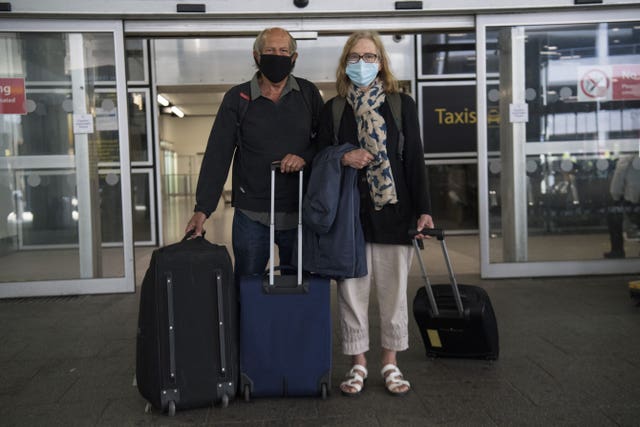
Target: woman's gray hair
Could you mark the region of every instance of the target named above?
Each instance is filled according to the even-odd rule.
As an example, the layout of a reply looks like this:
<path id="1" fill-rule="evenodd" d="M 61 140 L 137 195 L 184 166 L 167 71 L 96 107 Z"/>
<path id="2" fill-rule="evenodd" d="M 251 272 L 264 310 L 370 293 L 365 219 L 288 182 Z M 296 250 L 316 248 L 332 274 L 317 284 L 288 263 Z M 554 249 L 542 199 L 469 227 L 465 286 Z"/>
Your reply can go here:
<path id="1" fill-rule="evenodd" d="M 278 27 L 271 27 L 263 30 L 258 34 L 254 42 L 253 49 L 255 53 L 261 54 L 264 47 L 266 37 L 270 32 L 275 31 L 281 31 L 285 33 L 289 36 L 289 44 L 290 56 L 297 52 L 297 43 L 294 37 L 286 30 L 282 28 Z"/>

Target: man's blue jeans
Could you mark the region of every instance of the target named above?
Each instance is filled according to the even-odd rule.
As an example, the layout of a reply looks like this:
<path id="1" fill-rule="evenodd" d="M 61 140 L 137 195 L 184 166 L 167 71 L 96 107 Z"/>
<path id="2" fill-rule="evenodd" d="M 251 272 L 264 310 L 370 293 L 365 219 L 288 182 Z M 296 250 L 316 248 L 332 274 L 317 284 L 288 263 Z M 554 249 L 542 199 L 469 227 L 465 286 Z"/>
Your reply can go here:
<path id="1" fill-rule="evenodd" d="M 235 209 L 232 232 L 232 240 L 235 263 L 235 273 L 236 281 L 242 276 L 265 272 L 269 258 L 269 227 L 264 225 L 249 218 L 239 210 Z M 293 252 L 297 234 L 297 228 L 285 230 L 276 230 L 274 240 L 278 247 L 280 262 L 281 265 L 291 265 Z"/>

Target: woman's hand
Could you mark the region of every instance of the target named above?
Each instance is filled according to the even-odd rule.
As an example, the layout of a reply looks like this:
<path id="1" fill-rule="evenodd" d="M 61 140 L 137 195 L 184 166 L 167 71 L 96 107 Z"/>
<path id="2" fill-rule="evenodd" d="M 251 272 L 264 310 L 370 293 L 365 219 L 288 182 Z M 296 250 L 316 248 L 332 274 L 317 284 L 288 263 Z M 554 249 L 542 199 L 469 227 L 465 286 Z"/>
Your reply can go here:
<path id="1" fill-rule="evenodd" d="M 342 165 L 351 167 L 359 170 L 367 166 L 374 160 L 374 156 L 366 150 L 361 148 L 358 148 L 345 153 L 342 157 L 341 161 Z"/>
<path id="2" fill-rule="evenodd" d="M 419 233 L 415 236 L 414 237 L 418 239 L 428 239 L 432 237 L 430 236 L 426 236 L 419 232 L 425 228 L 434 228 L 434 225 L 433 220 L 431 216 L 427 214 L 423 214 L 418 218 L 417 223 L 417 229 Z"/>

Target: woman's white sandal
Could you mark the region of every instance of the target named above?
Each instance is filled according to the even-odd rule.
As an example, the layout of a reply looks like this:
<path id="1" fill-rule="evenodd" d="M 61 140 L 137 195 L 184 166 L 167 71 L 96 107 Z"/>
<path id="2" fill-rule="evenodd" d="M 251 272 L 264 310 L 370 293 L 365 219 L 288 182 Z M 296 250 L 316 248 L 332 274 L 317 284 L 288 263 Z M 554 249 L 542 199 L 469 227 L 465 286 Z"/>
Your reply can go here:
<path id="1" fill-rule="evenodd" d="M 364 383 L 367 378 L 368 373 L 367 369 L 363 366 L 359 364 L 355 364 L 345 375 L 347 379 L 340 384 L 340 389 L 343 395 L 351 397 L 359 395 L 363 389 Z M 347 386 L 351 388 L 356 391 L 347 391 L 343 389 L 343 386 Z"/>
<path id="2" fill-rule="evenodd" d="M 403 375 L 396 365 L 392 364 L 387 364 L 382 368 L 381 373 L 385 382 L 385 386 L 387 390 L 391 395 L 396 396 L 401 396 L 405 395 L 409 392 L 410 388 L 410 383 L 403 379 Z M 404 391 L 395 391 L 402 386 L 406 386 L 408 388 Z"/>

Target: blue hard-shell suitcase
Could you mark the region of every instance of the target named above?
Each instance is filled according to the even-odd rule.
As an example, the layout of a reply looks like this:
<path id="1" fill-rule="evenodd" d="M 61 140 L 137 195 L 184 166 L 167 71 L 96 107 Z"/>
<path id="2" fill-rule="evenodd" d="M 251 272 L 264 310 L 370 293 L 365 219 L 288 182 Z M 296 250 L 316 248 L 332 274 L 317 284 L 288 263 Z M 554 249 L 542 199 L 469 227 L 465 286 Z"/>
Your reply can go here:
<path id="1" fill-rule="evenodd" d="M 271 236 L 269 273 L 240 277 L 240 319 L 240 387 L 246 401 L 254 397 L 277 396 L 320 396 L 326 398 L 330 388 L 331 366 L 331 345 L 330 280 L 326 278 L 304 274 L 298 269 L 295 274 L 276 275 L 275 271 L 280 269 L 273 266 L 273 232 Z M 279 165 L 273 164 L 271 176 L 271 229 L 273 231 L 275 171 Z M 298 266 L 301 266 L 301 216 L 299 216 L 298 229 Z M 303 177 L 301 170 L 299 195 L 301 202 Z"/>

